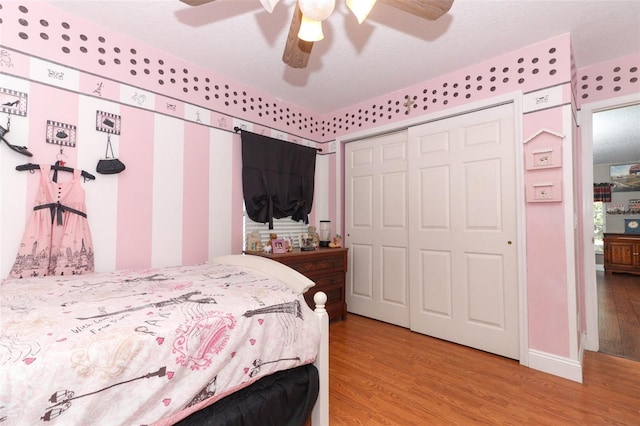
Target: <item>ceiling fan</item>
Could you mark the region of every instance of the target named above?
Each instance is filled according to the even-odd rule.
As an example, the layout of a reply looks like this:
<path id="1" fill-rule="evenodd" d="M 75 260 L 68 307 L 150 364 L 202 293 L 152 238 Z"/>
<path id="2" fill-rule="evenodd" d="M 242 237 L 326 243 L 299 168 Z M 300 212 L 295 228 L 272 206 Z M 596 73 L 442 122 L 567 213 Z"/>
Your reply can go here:
<path id="1" fill-rule="evenodd" d="M 297 0 L 282 58 L 283 62 L 293 68 L 306 68 L 314 42 L 323 39 L 321 22 L 333 12 L 335 5 L 335 0 Z M 436 20 L 448 12 L 452 5 L 454 0 L 380 0 L 386 4 L 427 20 Z M 377 0 L 346 0 L 347 6 L 354 14 L 360 23 L 364 21 Z M 260 0 L 266 10 L 271 13 L 279 0 Z M 199 6 L 216 0 L 179 0 L 190 6 Z"/>

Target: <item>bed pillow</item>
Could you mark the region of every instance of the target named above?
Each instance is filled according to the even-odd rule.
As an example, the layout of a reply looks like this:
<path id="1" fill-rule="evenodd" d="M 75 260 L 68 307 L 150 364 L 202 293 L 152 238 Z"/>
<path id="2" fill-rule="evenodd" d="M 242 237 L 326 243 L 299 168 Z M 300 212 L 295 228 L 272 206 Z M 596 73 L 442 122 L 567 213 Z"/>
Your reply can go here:
<path id="1" fill-rule="evenodd" d="M 304 293 L 310 288 L 316 284 L 313 281 L 291 268 L 274 260 L 259 256 L 242 254 L 240 255 L 229 255 L 217 257 L 212 260 L 215 263 L 231 265 L 249 268 L 253 270 L 281 281 L 288 285 L 298 293 Z"/>

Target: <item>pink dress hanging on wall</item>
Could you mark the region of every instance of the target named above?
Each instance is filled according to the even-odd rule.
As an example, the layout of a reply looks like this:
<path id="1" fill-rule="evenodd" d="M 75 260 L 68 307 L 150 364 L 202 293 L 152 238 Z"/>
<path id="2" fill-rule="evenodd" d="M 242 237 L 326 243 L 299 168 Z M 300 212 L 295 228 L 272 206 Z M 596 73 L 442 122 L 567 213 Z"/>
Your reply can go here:
<path id="1" fill-rule="evenodd" d="M 75 169 L 72 180 L 65 182 L 56 182 L 50 179 L 50 165 L 40 165 L 41 178 L 33 214 L 28 223 L 14 264 L 9 276 L 13 278 L 20 278 L 28 276 L 73 275 L 94 272 L 94 257 L 91 235 L 86 215 L 85 196 L 81 183 L 81 171 Z"/>

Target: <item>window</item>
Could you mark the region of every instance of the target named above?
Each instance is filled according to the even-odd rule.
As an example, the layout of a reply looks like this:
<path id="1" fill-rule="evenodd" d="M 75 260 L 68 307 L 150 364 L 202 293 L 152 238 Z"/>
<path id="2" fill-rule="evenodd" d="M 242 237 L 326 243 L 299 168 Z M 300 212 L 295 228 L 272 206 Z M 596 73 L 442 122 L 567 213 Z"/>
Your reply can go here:
<path id="1" fill-rule="evenodd" d="M 273 223 L 274 219 L 291 217 L 295 221 L 301 220 L 308 223 L 308 215 L 311 211 L 313 202 L 316 149 L 288 142 L 249 132 L 241 131 L 242 145 L 242 171 L 243 191 L 246 213 L 251 219 L 260 223 Z"/>
<path id="2" fill-rule="evenodd" d="M 604 242 L 603 238 L 604 228 L 604 202 L 593 202 L 594 226 L 594 248 L 596 254 L 600 254 L 604 253 Z"/>
<path id="3" fill-rule="evenodd" d="M 269 230 L 267 222 L 266 224 L 255 222 L 249 218 L 244 207 L 243 209 L 243 250 L 246 250 L 247 235 L 256 230 L 260 232 L 261 240 L 262 244 L 266 244 L 269 240 L 269 234 L 276 233 L 281 238 L 292 238 L 293 247 L 298 249 L 299 245 L 298 236 L 302 233 L 307 233 L 310 225 L 306 224 L 302 221 L 297 222 L 291 219 L 290 217 L 273 220 L 273 229 Z"/>

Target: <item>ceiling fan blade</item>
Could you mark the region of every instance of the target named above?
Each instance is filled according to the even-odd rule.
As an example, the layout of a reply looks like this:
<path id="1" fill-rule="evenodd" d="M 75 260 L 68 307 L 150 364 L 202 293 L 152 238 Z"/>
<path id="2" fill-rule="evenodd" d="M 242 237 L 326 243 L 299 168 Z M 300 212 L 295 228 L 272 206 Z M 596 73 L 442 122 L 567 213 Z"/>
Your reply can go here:
<path id="1" fill-rule="evenodd" d="M 293 68 L 304 68 L 307 66 L 310 54 L 314 43 L 305 41 L 298 38 L 298 33 L 301 25 L 302 17 L 302 13 L 298 5 L 298 2 L 296 2 L 295 10 L 293 16 L 282 58 L 283 62 Z"/>
<path id="2" fill-rule="evenodd" d="M 179 0 L 182 2 L 190 6 L 198 6 L 215 1 L 216 0 Z"/>
<path id="3" fill-rule="evenodd" d="M 436 20 L 448 12 L 452 5 L 454 0 L 380 0 L 383 2 L 391 6 L 405 11 L 409 13 L 428 20 Z"/>

